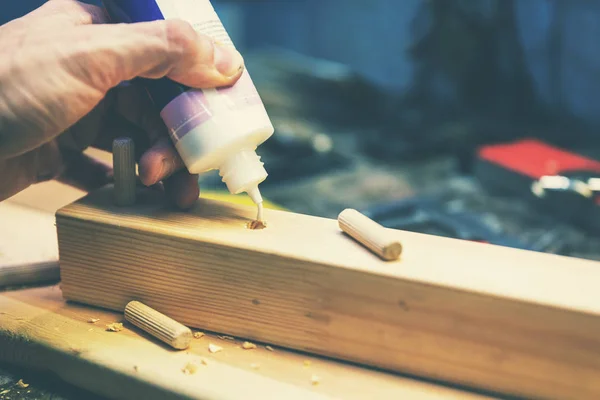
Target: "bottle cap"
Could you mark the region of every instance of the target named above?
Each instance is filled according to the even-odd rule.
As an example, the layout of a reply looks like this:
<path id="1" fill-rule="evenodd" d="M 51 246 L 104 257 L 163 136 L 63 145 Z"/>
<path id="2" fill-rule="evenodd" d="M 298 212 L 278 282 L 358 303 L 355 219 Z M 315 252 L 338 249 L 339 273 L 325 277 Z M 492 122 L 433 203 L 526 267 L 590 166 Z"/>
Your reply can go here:
<path id="1" fill-rule="evenodd" d="M 243 150 L 225 159 L 219 169 L 219 173 L 229 190 L 233 194 L 237 194 L 246 191 L 255 204 L 262 202 L 262 198 L 258 189 L 258 185 L 265 180 L 268 175 L 259 157 L 254 150 Z"/>

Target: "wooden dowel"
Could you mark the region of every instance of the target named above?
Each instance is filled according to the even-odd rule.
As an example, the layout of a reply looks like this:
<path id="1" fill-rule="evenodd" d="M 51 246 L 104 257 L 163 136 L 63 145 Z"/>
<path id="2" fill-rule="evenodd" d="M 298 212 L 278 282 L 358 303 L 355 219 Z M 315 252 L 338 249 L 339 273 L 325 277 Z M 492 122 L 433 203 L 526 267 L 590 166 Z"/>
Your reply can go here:
<path id="1" fill-rule="evenodd" d="M 113 154 L 114 186 L 114 199 L 116 205 L 123 206 L 130 206 L 134 204 L 136 199 L 135 155 L 135 149 L 133 140 L 131 138 L 123 137 L 114 140 L 112 148 Z"/>
<path id="2" fill-rule="evenodd" d="M 388 261 L 397 260 L 402 251 L 402 247 L 401 243 L 387 233 L 383 226 L 354 209 L 344 209 L 338 216 L 338 222 L 340 229 L 367 248 L 383 259 Z"/>
<path id="3" fill-rule="evenodd" d="M 168 344 L 176 349 L 184 349 L 188 348 L 193 337 L 192 331 L 184 325 L 155 310 L 148 306 L 138 301 L 130 301 L 125 308 L 125 319 L 129 322 L 160 340 Z"/>

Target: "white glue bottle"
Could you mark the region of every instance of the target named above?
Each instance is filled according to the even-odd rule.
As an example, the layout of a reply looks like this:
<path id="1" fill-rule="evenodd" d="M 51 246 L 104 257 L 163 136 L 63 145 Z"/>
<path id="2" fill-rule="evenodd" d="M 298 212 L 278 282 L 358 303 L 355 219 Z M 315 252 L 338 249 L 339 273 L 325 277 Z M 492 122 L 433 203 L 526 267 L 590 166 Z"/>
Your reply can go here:
<path id="1" fill-rule="evenodd" d="M 258 93 L 248 73 L 245 69 L 239 80 L 231 87 L 199 90 L 187 87 L 165 78 L 157 80 L 146 79 L 142 80 L 154 102 L 158 107 L 174 144 L 190 173 L 198 174 L 217 169 L 232 194 L 247 193 L 259 209 L 258 220 L 262 220 L 262 199 L 258 185 L 266 179 L 267 173 L 255 149 L 274 133 L 274 129 Z M 189 22 L 197 32 L 204 34 L 223 44 L 234 46 L 209 0 L 106 0 L 105 4 L 112 19 L 123 23 L 150 21 L 164 19 L 180 19 Z"/>

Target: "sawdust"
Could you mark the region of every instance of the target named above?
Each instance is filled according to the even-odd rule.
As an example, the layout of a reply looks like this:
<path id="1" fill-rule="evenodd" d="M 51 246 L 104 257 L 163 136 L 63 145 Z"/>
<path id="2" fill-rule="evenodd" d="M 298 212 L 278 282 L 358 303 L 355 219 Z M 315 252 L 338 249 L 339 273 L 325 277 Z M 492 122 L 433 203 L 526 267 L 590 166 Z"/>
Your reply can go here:
<path id="1" fill-rule="evenodd" d="M 1 390 L 0 395 L 6 394 L 10 392 L 10 389 L 7 389 L 2 391 Z"/>
<path id="2" fill-rule="evenodd" d="M 195 363 L 191 362 L 188 362 L 182 370 L 183 373 L 187 375 L 190 375 L 195 373 L 196 372 L 197 372 L 198 367 Z"/>
<path id="3" fill-rule="evenodd" d="M 194 338 L 199 339 L 203 337 L 204 335 L 204 333 L 202 332 L 196 331 L 198 332 L 194 332 L 193 335 Z"/>
<path id="4" fill-rule="evenodd" d="M 313 374 L 311 377 L 311 384 L 314 385 L 318 385 L 320 382 L 320 377 L 316 375 Z"/>
<path id="5" fill-rule="evenodd" d="M 266 348 L 265 349 L 272 352 L 273 351 L 275 350 L 270 346 L 268 345 L 264 347 Z"/>
<path id="6" fill-rule="evenodd" d="M 267 225 L 265 221 L 255 220 L 252 221 L 247 223 L 246 226 L 248 229 L 255 230 L 260 230 L 266 228 Z"/>
<path id="7" fill-rule="evenodd" d="M 123 330 L 123 323 L 112 323 L 107 325 L 106 326 L 106 331 L 113 332 L 118 332 Z"/>
<path id="8" fill-rule="evenodd" d="M 260 364 L 256 363 L 252 363 L 251 365 L 250 363 L 250 367 L 253 369 L 255 369 L 255 370 L 260 368 Z"/>
<path id="9" fill-rule="evenodd" d="M 223 335 L 218 336 L 219 339 L 233 341 L 235 340 L 235 338 L 231 336 Z"/>
<path id="10" fill-rule="evenodd" d="M 223 348 L 217 345 L 211 343 L 210 345 L 209 343 L 208 349 L 210 353 L 215 353 L 219 352 L 223 350 Z"/>
<path id="11" fill-rule="evenodd" d="M 201 359 L 201 364 L 206 366 L 207 364 L 208 366 L 208 363 L 205 359 Z"/>
<path id="12" fill-rule="evenodd" d="M 304 366 L 304 367 L 308 367 L 311 366 L 311 362 L 310 360 L 306 360 L 303 362 Z"/>
<path id="13" fill-rule="evenodd" d="M 139 367 L 136 365 L 134 365 L 133 368 L 135 372 L 138 372 L 139 371 Z"/>
<path id="14" fill-rule="evenodd" d="M 29 384 L 23 382 L 23 379 L 19 379 L 19 381 L 15 384 L 21 388 L 25 388 L 29 387 Z"/>
<path id="15" fill-rule="evenodd" d="M 94 324 L 95 323 L 99 321 L 101 319 L 95 318 L 91 318 L 86 322 Z"/>
<path id="16" fill-rule="evenodd" d="M 242 348 L 246 350 L 255 349 L 258 347 L 254 344 L 250 342 L 245 342 L 242 344 Z"/>

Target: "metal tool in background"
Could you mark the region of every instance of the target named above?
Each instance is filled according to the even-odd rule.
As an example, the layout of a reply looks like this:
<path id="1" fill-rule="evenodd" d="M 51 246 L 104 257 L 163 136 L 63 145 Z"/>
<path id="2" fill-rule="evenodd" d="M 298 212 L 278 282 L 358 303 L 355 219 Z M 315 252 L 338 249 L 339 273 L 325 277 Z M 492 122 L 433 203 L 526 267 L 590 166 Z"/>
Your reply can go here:
<path id="1" fill-rule="evenodd" d="M 545 209 L 570 222 L 582 227 L 592 233 L 600 234 L 600 172 L 588 170 L 574 170 L 555 175 L 545 175 L 534 181 L 531 185 L 531 190 L 537 202 Z"/>
<path id="2" fill-rule="evenodd" d="M 539 198 L 545 198 L 557 194 L 572 194 L 584 200 L 589 200 L 592 205 L 600 205 L 600 172 L 587 171 L 571 171 L 558 175 L 545 175 L 531 184 L 531 192 Z"/>
<path id="3" fill-rule="evenodd" d="M 533 207 L 549 216 L 555 221 L 563 221 L 595 235 L 600 234 L 600 203 L 598 193 L 600 170 L 600 161 L 535 139 L 525 139 L 514 142 L 484 146 L 478 150 L 475 165 L 475 175 L 481 184 L 491 193 L 511 196 L 528 201 Z"/>
<path id="4" fill-rule="evenodd" d="M 537 251 L 544 251 L 550 243 L 542 242 L 532 245 L 503 232 L 500 227 L 494 227 L 484 221 L 477 214 L 455 209 L 449 207 L 439 200 L 432 196 L 417 196 L 406 199 L 378 205 L 362 210 L 363 213 L 372 219 L 389 228 L 398 229 L 459 239 L 486 243 L 514 248 Z"/>

